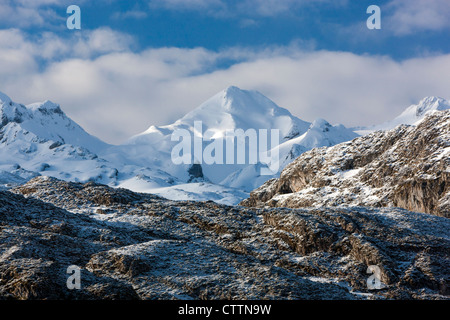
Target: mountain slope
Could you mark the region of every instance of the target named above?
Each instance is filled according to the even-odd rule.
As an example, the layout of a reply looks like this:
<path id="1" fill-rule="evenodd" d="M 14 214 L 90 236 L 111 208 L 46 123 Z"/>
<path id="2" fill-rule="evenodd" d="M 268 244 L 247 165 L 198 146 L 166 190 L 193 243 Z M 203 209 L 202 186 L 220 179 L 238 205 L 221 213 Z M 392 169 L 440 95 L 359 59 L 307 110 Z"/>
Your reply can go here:
<path id="1" fill-rule="evenodd" d="M 450 217 L 450 110 L 433 112 L 427 116 L 416 126 L 401 126 L 389 131 L 379 131 L 330 148 L 322 148 L 314 149 L 303 154 L 284 169 L 278 179 L 272 179 L 251 193 L 250 197 L 240 204 L 248 206 L 304 207 L 337 206 L 397 206 L 413 211 L 424 212 L 446 217 Z"/>
<path id="2" fill-rule="evenodd" d="M 278 146 L 281 163 L 280 168 L 283 168 L 304 152 L 313 149 L 313 148 L 328 147 L 344 142 L 349 141 L 359 136 L 358 134 L 342 125 L 332 125 L 323 119 L 320 118 L 315 120 L 304 134 L 300 136 L 287 141 Z"/>

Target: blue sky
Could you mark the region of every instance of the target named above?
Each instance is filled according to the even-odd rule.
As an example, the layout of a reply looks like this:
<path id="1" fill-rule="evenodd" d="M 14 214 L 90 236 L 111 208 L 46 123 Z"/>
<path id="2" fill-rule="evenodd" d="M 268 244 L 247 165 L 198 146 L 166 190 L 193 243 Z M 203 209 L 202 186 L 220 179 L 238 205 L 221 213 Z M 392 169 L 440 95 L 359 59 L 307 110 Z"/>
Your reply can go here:
<path id="1" fill-rule="evenodd" d="M 90 132 L 109 142 L 118 143 L 150 126 L 170 123 L 228 85 L 258 90 L 302 119 L 311 121 L 318 117 L 349 126 L 379 123 L 395 116 L 409 105 L 428 95 L 436 95 L 450 99 L 450 59 L 450 1 L 446 0 L 240 0 L 151 0 L 131 1 L 109 0 L 90 1 L 60 0 L 1 0 L 0 6 L 0 71 L 0 89 L 17 101 L 27 103 L 48 99 L 59 103 L 67 113 Z M 81 7 L 82 30 L 66 29 L 66 7 L 72 3 Z M 381 8 L 381 30 L 368 30 L 366 8 L 373 3 Z"/>
<path id="2" fill-rule="evenodd" d="M 28 23 L 18 23 L 14 17 L 0 22 L 1 27 L 18 27 L 30 34 L 38 36 L 43 32 L 51 31 L 63 36 L 68 34 L 63 20 L 68 16 L 64 9 L 71 4 L 78 4 L 82 9 L 83 30 L 92 30 L 105 27 L 132 35 L 137 39 L 135 50 L 150 47 L 178 47 L 189 48 L 202 47 L 213 50 L 236 46 L 247 46 L 264 47 L 276 45 L 288 45 L 293 42 L 304 42 L 309 48 L 330 50 L 349 51 L 360 54 L 369 54 L 388 55 L 397 60 L 427 54 L 450 52 L 449 30 L 450 22 L 441 20 L 448 20 L 449 2 L 444 0 L 417 1 L 365 0 L 227 0 L 143 0 L 137 1 L 103 0 L 98 1 L 50 0 L 21 0 L 12 2 L 10 7 L 30 9 L 36 12 L 36 18 L 28 17 Z M 382 30 L 369 30 L 366 26 L 366 20 L 370 15 L 365 12 L 370 4 L 375 4 L 382 8 Z M 434 1 L 436 9 L 447 8 L 441 11 L 420 13 Z M 415 9 L 419 3 L 423 3 L 422 8 Z"/>
<path id="3" fill-rule="evenodd" d="M 430 52 L 450 52 L 449 29 L 445 28 L 417 31 L 412 25 L 402 32 L 398 30 L 398 22 L 392 20 L 399 9 L 389 4 L 389 1 L 378 1 L 377 5 L 385 9 L 382 14 L 387 16 L 380 31 L 367 30 L 365 21 L 369 16 L 366 12 L 367 7 L 375 2 L 372 0 L 360 0 L 356 1 L 308 1 L 311 3 L 299 4 L 307 1 L 288 1 L 285 8 L 281 5 L 280 11 L 270 9 L 266 12 L 262 9 L 251 10 L 257 6 L 250 3 L 240 10 L 237 4 L 244 1 L 225 1 L 226 8 L 214 4 L 208 9 L 199 5 L 190 7 L 164 6 L 153 6 L 146 1 L 125 5 L 117 4 L 104 12 L 101 18 L 93 11 L 87 11 L 86 24 L 94 28 L 104 25 L 136 35 L 140 45 L 154 47 L 164 46 L 187 47 L 203 47 L 214 50 L 232 46 L 256 46 L 287 45 L 296 41 L 301 41 L 317 49 L 335 50 L 374 54 L 388 55 L 396 59 L 402 59 Z M 264 8 L 264 1 L 260 1 L 260 6 Z"/>

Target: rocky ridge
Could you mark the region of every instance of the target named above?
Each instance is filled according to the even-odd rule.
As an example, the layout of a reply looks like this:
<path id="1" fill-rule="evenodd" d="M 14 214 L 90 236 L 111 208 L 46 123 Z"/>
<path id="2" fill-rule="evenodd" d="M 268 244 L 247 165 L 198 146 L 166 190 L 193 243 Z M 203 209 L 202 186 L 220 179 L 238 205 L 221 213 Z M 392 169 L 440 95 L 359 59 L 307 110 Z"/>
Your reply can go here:
<path id="1" fill-rule="evenodd" d="M 399 207 L 412 211 L 423 212 L 445 217 L 450 217 L 450 110 L 432 112 L 416 126 L 402 125 L 388 131 L 378 131 L 329 148 L 318 148 L 304 153 L 284 169 L 278 179 L 271 179 L 250 194 L 249 198 L 241 202 L 241 205 L 253 207 L 291 207 L 289 208 L 341 206 Z"/>

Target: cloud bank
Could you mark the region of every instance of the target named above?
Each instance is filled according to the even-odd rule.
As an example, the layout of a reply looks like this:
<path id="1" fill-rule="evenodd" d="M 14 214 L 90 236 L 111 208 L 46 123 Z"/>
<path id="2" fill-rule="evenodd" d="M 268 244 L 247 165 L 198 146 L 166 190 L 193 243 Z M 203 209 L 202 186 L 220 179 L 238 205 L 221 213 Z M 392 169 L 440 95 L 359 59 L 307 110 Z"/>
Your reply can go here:
<path id="1" fill-rule="evenodd" d="M 446 54 L 414 58 L 398 62 L 383 56 L 359 55 L 347 52 L 319 51 L 305 48 L 297 44 L 281 47 L 270 47 L 262 49 L 235 47 L 214 51 L 201 48 L 150 48 L 136 52 L 132 50 L 134 41 L 131 36 L 102 27 L 63 39 L 49 32 L 37 38 L 31 38 L 18 29 L 0 30 L 0 71 L 0 89 L 16 101 L 28 103 L 48 99 L 61 104 L 64 111 L 91 133 L 111 143 L 119 143 L 153 125 L 167 124 L 182 116 L 219 91 L 230 85 L 235 85 L 245 89 L 258 90 L 300 118 L 311 121 L 318 117 L 349 126 L 376 124 L 395 117 L 406 107 L 426 96 L 435 95 L 449 99 L 450 76 L 444 70 L 450 70 L 450 55 Z"/>
<path id="2" fill-rule="evenodd" d="M 395 34 L 399 36 L 406 35 L 410 35 L 416 32 L 450 30 L 450 2 L 447 0 L 429 0 L 425 1 L 421 0 L 395 0 L 387 4 L 386 10 L 393 13 L 388 18 L 388 22 Z"/>

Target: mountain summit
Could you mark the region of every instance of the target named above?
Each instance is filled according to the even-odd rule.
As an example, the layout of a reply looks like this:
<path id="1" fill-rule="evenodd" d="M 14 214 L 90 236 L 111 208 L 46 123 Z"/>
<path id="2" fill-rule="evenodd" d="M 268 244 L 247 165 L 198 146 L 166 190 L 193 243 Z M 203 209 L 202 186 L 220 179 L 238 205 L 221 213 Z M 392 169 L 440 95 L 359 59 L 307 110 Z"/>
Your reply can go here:
<path id="1" fill-rule="evenodd" d="M 403 113 L 393 120 L 393 122 L 397 122 L 400 124 L 414 124 L 424 119 L 424 117 L 428 115 L 434 111 L 441 111 L 445 110 L 450 109 L 450 102 L 440 97 L 431 96 L 423 99 L 416 105 L 412 105 L 406 109 Z"/>
<path id="2" fill-rule="evenodd" d="M 239 128 L 244 130 L 251 129 L 268 129 L 266 130 L 276 129 L 280 130 L 280 134 L 281 142 L 302 134 L 308 130 L 310 123 L 302 120 L 292 115 L 288 110 L 278 106 L 274 102 L 257 91 L 243 90 L 235 86 L 231 86 L 216 94 L 172 124 L 164 126 L 152 126 L 144 132 L 131 139 L 130 142 L 134 143 L 136 140 L 154 140 L 152 136 L 156 133 L 157 135 L 169 133 L 179 128 L 185 128 L 192 129 L 195 121 L 201 121 L 203 126 L 204 130 L 211 130 L 222 136 L 226 130 L 233 130 Z M 152 138 L 149 139 L 143 138 L 147 136 Z"/>
<path id="3" fill-rule="evenodd" d="M 191 178 L 188 174 L 189 166 L 173 165 L 170 158 L 172 149 L 177 143 L 172 140 L 172 134 L 178 130 L 186 130 L 193 136 L 204 138 L 203 147 L 207 145 L 204 135 L 207 131 L 212 134 L 215 140 L 224 140 L 227 132 L 241 129 L 245 131 L 252 129 L 256 131 L 260 129 L 271 130 L 279 130 L 279 140 L 271 142 L 271 148 L 305 133 L 311 124 L 294 116 L 287 110 L 278 106 L 272 101 L 257 91 L 242 90 L 234 86 L 230 86 L 216 94 L 172 124 L 163 126 L 152 126 L 144 132 L 132 138 L 124 145 L 120 147 L 124 152 L 139 155 L 133 159 L 135 164 L 141 165 L 158 162 L 162 162 L 161 169 L 186 181 Z M 214 183 L 221 183 L 231 174 L 249 165 L 227 164 L 217 164 L 208 165 L 202 164 L 202 168 L 205 178 Z M 195 126 L 195 122 L 201 122 L 203 132 L 198 132 Z M 158 159 L 153 159 L 153 154 L 158 154 Z M 166 161 L 160 161 L 163 157 Z"/>
<path id="4" fill-rule="evenodd" d="M 276 105 L 273 101 L 269 99 L 257 91 L 242 90 L 234 86 L 230 86 L 212 97 L 176 122 L 176 124 L 191 124 L 195 121 L 202 121 L 204 126 L 211 130 L 223 131 L 233 129 L 240 128 L 244 130 L 250 129 L 279 129 L 281 138 L 285 140 L 306 132 L 310 124 L 293 116 L 289 111 Z"/>
<path id="5" fill-rule="evenodd" d="M 2 133 L 2 142 L 17 143 L 17 136 L 11 136 L 12 133 L 16 134 L 20 132 L 29 137 L 33 136 L 36 142 L 51 141 L 60 145 L 67 144 L 88 149 L 94 153 L 106 147 L 108 145 L 95 137 L 89 134 L 62 111 L 59 105 L 47 100 L 40 103 L 34 103 L 27 106 L 13 102 L 8 96 L 0 92 L 0 129 Z"/>

